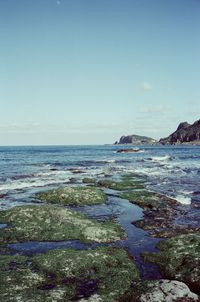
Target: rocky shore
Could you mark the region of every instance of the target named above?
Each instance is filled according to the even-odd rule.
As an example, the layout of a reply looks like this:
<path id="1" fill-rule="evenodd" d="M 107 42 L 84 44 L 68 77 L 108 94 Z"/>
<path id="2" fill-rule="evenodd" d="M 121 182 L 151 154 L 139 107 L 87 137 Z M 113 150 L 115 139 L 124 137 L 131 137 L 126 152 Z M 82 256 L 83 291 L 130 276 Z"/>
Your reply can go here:
<path id="1" fill-rule="evenodd" d="M 99 302 L 134 301 L 138 302 L 193 301 L 199 301 L 200 289 L 200 229 L 177 224 L 176 219 L 184 210 L 176 200 L 149 190 L 146 178 L 137 174 L 121 174 L 118 178 L 106 177 L 96 178 L 88 177 L 82 178 L 82 184 L 76 185 L 67 185 L 46 191 L 42 191 L 34 196 L 38 204 L 19 206 L 0 212 L 0 276 L 2 281 L 0 285 L 0 301 L 11 301 L 33 302 L 46 301 L 53 302 L 60 301 Z M 139 228 L 146 230 L 149 236 L 160 238 L 156 253 L 147 252 L 142 255 L 145 262 L 153 263 L 159 267 L 163 279 L 155 280 L 143 280 L 136 264 L 136 259 L 131 257 L 126 250 L 118 245 L 128 236 L 125 231 L 116 219 L 101 221 L 92 219 L 77 211 L 78 207 L 106 206 L 109 194 L 118 197 L 119 201 L 127 200 L 143 209 L 143 218 L 133 223 Z M 69 248 L 52 248 L 49 252 L 30 255 L 21 253 L 12 248 L 12 244 L 17 244 L 33 242 L 59 242 L 77 240 L 83 243 L 95 243 L 96 247 L 80 250 Z"/>

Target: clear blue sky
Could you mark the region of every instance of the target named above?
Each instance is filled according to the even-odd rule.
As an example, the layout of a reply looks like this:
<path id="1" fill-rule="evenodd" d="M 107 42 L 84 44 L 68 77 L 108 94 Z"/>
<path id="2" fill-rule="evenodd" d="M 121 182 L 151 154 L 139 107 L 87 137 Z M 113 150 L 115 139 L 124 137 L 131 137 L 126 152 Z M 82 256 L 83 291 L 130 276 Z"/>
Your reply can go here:
<path id="1" fill-rule="evenodd" d="M 0 145 L 33 144 L 93 144 L 112 143 L 124 134 L 140 134 L 159 138 L 167 135 L 174 130 L 180 121 L 192 122 L 200 118 L 200 0 L 52 0 L 0 0 L 0 141 Z"/>

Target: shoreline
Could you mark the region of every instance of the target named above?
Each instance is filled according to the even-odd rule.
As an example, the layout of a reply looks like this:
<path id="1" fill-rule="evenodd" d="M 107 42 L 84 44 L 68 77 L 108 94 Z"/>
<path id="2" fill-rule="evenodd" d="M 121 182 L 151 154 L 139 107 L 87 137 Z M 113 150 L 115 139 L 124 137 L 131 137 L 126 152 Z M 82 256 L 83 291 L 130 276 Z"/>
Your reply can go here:
<path id="1" fill-rule="evenodd" d="M 145 267 L 149 270 L 153 277 L 150 278 L 154 283 L 157 279 L 160 280 L 165 276 L 159 276 L 155 264 L 148 262 L 146 265 L 143 261 L 139 264 L 142 258 L 140 254 L 145 252 L 149 254 L 155 253 L 156 249 L 149 246 L 148 245 L 154 236 L 154 232 L 158 232 L 156 237 L 159 237 L 155 244 L 161 240 L 160 237 L 168 238 L 183 234 L 194 232 L 194 229 L 187 230 L 187 225 L 185 229 L 178 229 L 174 228 L 173 222 L 176 216 L 181 212 L 177 212 L 179 205 L 176 201 L 158 193 L 154 193 L 148 190 L 145 185 L 146 179 L 142 176 L 134 173 L 130 174 L 122 174 L 117 180 L 110 178 L 104 178 L 104 182 L 91 179 L 84 183 L 85 188 L 96 187 L 103 189 L 108 198 L 111 193 L 111 199 L 114 203 L 111 208 L 112 209 L 110 218 L 114 215 L 114 220 L 119 221 L 124 230 L 125 230 L 128 237 L 128 242 L 132 243 L 134 240 L 134 236 L 132 239 L 134 225 L 139 226 L 138 233 L 143 232 L 144 239 L 147 234 L 147 246 L 144 250 L 140 247 L 138 255 L 135 250 L 129 251 L 130 247 L 126 245 L 126 240 L 122 240 L 122 244 L 121 246 L 122 250 L 127 249 L 130 256 L 135 258 L 136 262 L 138 261 L 139 267 Z M 98 216 L 101 212 L 103 208 L 106 210 L 110 203 L 106 203 L 98 206 L 96 205 L 90 205 L 86 206 L 86 211 L 87 217 L 94 219 L 94 221 L 98 221 Z M 122 212 L 125 218 L 115 218 L 114 210 L 123 204 L 123 200 L 120 201 L 119 197 L 124 199 L 128 207 L 126 211 L 124 208 Z M 141 215 L 137 216 L 135 222 L 133 222 L 133 217 L 135 210 L 135 205 L 139 206 L 139 210 L 143 212 L 143 218 Z M 138 283 L 138 289 L 139 289 L 148 276 L 145 271 L 140 273 L 140 276 L 147 276 Z M 145 294 L 145 289 L 139 293 L 138 300 L 139 301 L 139 296 Z M 54 246 L 48 251 L 50 252 L 54 250 L 56 246 Z M 11 246 L 7 246 L 6 251 L 8 252 Z M 138 236 L 139 242 L 142 238 L 141 235 Z M 84 207 L 79 211 L 84 213 Z M 165 219 L 164 224 L 162 218 L 164 214 Z M 76 206 L 71 208 L 76 211 Z M 54 200 L 58 203 L 58 197 Z M 118 197 L 118 203 L 114 200 Z M 4 225 L 4 233 L 7 227 Z M 130 210 L 133 205 L 133 212 Z M 63 191 L 58 191 L 61 195 Z M 21 208 L 26 209 L 25 205 Z M 97 211 L 99 206 L 100 212 Z M 73 196 L 76 193 L 72 192 Z M 195 229 L 195 232 L 200 230 Z M 108 189 L 112 191 L 109 193 Z M 45 194 L 46 198 L 49 196 Z M 143 228 L 146 232 L 142 231 Z M 65 205 L 61 205 L 62 208 Z M 91 212 L 92 208 L 94 212 Z M 115 244 L 113 246 L 114 249 Z M 18 253 L 17 248 L 16 251 Z"/>

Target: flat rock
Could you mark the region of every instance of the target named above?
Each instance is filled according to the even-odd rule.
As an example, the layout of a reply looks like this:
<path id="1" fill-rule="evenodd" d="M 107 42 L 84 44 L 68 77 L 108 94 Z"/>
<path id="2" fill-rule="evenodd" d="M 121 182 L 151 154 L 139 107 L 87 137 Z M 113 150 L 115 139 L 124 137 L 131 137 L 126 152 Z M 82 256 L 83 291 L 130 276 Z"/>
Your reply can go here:
<path id="1" fill-rule="evenodd" d="M 40 200 L 45 201 L 49 203 L 55 203 L 65 205 L 75 205 L 79 206 L 84 205 L 88 205 L 104 203 L 107 199 L 106 195 L 101 189 L 93 187 L 73 187 L 67 186 L 65 187 L 59 188 L 51 190 L 50 190 L 36 194 L 36 198 Z"/>
<path id="2" fill-rule="evenodd" d="M 109 242 L 117 240 L 124 237 L 124 233 L 119 225 L 109 221 L 100 223 L 94 220 L 89 219 L 84 215 L 69 209 L 58 206 L 50 205 L 30 205 L 28 206 L 20 206 L 4 211 L 0 211 L 0 223 L 7 223 L 6 227 L 0 230 L 0 243 L 10 243 L 30 241 L 55 241 L 78 240 L 85 242 L 95 241 L 98 242 Z"/>

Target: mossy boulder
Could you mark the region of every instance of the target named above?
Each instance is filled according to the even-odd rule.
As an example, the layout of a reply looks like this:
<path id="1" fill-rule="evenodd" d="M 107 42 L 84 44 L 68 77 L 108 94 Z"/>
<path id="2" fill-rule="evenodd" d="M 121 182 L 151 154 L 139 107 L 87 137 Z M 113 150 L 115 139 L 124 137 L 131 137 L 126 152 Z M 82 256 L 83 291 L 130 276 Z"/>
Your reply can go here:
<path id="1" fill-rule="evenodd" d="M 150 261 L 159 265 L 165 276 L 169 278 L 174 279 L 181 281 L 185 283 L 192 289 L 196 292 L 200 293 L 200 233 L 193 233 L 189 234 L 181 235 L 160 242 L 157 246 L 160 252 L 158 253 L 145 253 L 144 257 L 146 261 Z"/>
<path id="2" fill-rule="evenodd" d="M 50 190 L 36 194 L 36 198 L 49 203 L 55 203 L 65 205 L 75 205 L 79 206 L 84 205 L 88 205 L 104 203 L 107 199 L 106 195 L 103 191 L 98 188 L 92 187 L 65 187 L 61 188 Z"/>
<path id="3" fill-rule="evenodd" d="M 144 188 L 144 184 L 143 181 L 136 180 L 130 179 L 125 179 L 120 181 L 116 181 L 108 179 L 101 179 L 103 180 L 98 181 L 98 186 L 107 188 L 119 191 L 128 190 L 138 189 L 142 189 Z"/>
<path id="4" fill-rule="evenodd" d="M 6 228 L 0 230 L 0 242 L 4 243 L 32 241 L 60 241 L 77 239 L 86 242 L 94 241 L 99 242 L 108 242 L 118 240 L 124 237 L 124 233 L 119 225 L 109 221 L 107 222 L 99 222 L 89 219 L 84 215 L 69 209 L 51 205 L 30 205 L 28 206 L 20 206 L 4 211 L 0 211 L 0 223 L 4 223 L 8 224 Z"/>
<path id="5" fill-rule="evenodd" d="M 96 183 L 96 179 L 94 178 L 92 178 L 86 177 L 82 179 L 82 182 L 86 184 L 95 184 Z"/>
<path id="6" fill-rule="evenodd" d="M 97 301 L 108 302 L 118 301 L 131 292 L 131 286 L 134 281 L 138 281 L 139 277 L 135 264 L 131 261 L 124 250 L 106 247 L 93 250 L 79 251 L 71 249 L 63 249 L 53 250 L 45 254 L 40 254 L 33 257 L 14 256 L 0 255 L 0 301 L 10 302 L 10 301 L 33 302 L 40 302 L 45 301 L 49 302 L 70 301 L 78 300 L 83 297 L 91 297 L 91 301 L 96 296 Z"/>
<path id="7" fill-rule="evenodd" d="M 120 195 L 120 197 L 128 200 L 138 205 L 143 208 L 156 209 L 163 206 L 165 207 L 167 205 L 177 205 L 177 201 L 161 194 L 147 190 L 148 189 L 145 189 L 141 190 L 135 190 L 126 192 L 122 192 Z"/>
<path id="8" fill-rule="evenodd" d="M 105 247 L 101 248 L 98 248 L 94 250 L 80 251 L 70 250 L 53 250 L 46 254 L 33 257 L 33 262 L 37 265 L 40 270 L 46 274 L 54 274 L 57 281 L 67 280 L 71 280 L 76 286 L 81 283 L 91 281 L 95 282 L 96 286 L 95 292 L 101 297 L 101 301 L 109 302 L 110 301 L 116 301 L 124 295 L 130 293 L 131 286 L 132 282 L 139 279 L 139 275 L 135 265 L 133 263 L 127 256 L 125 250 Z"/>

